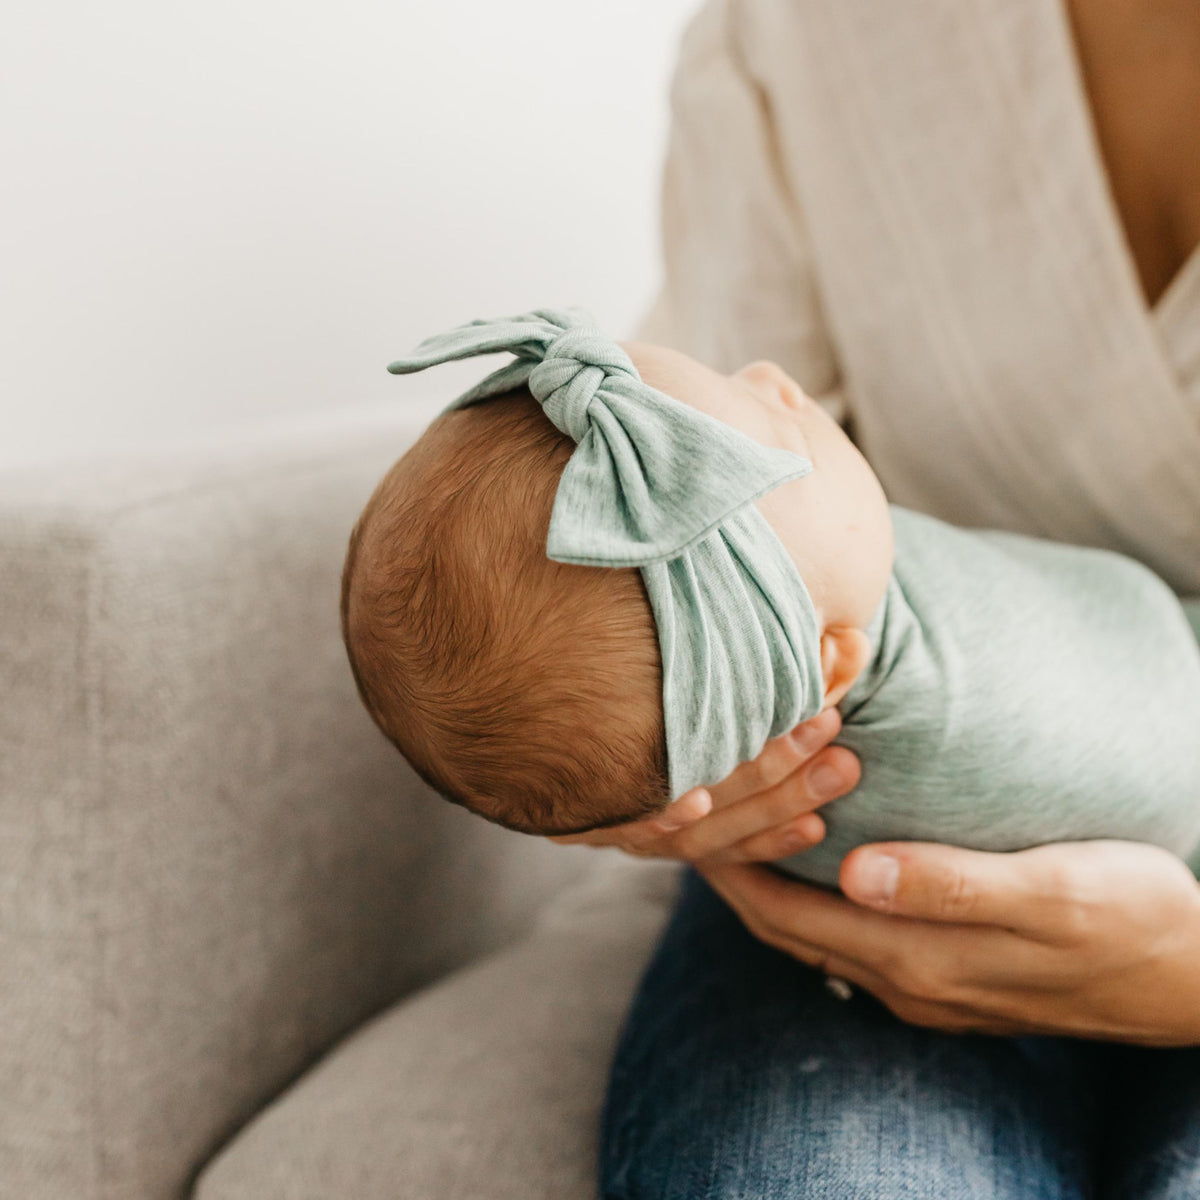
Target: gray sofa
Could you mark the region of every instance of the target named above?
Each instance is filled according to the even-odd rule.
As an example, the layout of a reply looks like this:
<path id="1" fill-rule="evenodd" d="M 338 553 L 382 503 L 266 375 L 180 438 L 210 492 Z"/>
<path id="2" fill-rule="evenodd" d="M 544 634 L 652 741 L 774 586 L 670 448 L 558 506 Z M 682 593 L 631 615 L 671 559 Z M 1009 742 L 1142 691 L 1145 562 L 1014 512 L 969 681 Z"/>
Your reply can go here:
<path id="1" fill-rule="evenodd" d="M 493 828 L 432 797 L 375 730 L 356 699 L 337 630 L 338 573 L 350 524 L 380 474 L 418 432 L 411 419 L 299 424 L 253 438 L 0 477 L 0 675 L 6 692 L 0 715 L 0 1196 L 31 1200 L 376 1200 L 579 1200 L 592 1194 L 594 1139 L 607 1059 L 631 989 L 667 910 L 678 876 L 674 867 L 538 842 Z"/>

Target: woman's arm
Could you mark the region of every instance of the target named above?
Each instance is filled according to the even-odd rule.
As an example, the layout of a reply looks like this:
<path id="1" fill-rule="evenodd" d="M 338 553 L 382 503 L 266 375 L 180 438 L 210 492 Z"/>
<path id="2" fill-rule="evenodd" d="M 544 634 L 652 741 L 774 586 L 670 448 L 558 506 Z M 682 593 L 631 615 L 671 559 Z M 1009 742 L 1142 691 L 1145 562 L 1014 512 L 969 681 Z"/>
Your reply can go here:
<path id="1" fill-rule="evenodd" d="M 920 843 L 894 843 L 860 847 L 844 860 L 839 881 L 846 897 L 796 883 L 764 867 L 698 865 L 758 938 L 813 966 L 866 988 L 905 1021 L 955 1032 L 1066 1035 L 1152 1045 L 1200 1045 L 1200 887 L 1184 863 L 1161 848 L 1116 840 L 1049 845 L 1005 855 Z"/>
<path id="2" fill-rule="evenodd" d="M 756 359 L 774 360 L 840 420 L 845 416 L 838 366 L 822 314 L 811 246 L 793 182 L 785 176 L 768 94 L 758 85 L 745 51 L 740 0 L 710 0 L 690 20 L 682 36 L 670 90 L 670 128 L 661 179 L 660 212 L 663 278 L 657 298 L 632 338 L 672 346 L 727 374 Z"/>

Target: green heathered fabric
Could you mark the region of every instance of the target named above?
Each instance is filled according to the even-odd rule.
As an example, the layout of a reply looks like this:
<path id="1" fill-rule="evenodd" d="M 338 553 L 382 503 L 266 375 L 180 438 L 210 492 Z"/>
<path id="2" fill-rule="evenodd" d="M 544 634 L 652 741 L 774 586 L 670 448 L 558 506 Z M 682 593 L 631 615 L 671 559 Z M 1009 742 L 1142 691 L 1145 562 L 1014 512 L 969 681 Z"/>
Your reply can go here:
<path id="1" fill-rule="evenodd" d="M 1156 574 L 1123 555 L 1003 532 L 966 530 L 893 505 L 897 557 L 886 595 L 867 630 L 876 653 L 840 706 L 844 723 L 837 741 L 858 753 L 864 772 L 854 792 L 822 808 L 828 835 L 818 846 L 779 865 L 810 881 L 835 885 L 841 858 L 860 843 L 890 840 L 928 840 L 993 851 L 1009 851 L 1054 841 L 1115 837 L 1158 844 L 1200 866 L 1200 604 L 1190 603 L 1191 626 L 1177 597 Z"/>

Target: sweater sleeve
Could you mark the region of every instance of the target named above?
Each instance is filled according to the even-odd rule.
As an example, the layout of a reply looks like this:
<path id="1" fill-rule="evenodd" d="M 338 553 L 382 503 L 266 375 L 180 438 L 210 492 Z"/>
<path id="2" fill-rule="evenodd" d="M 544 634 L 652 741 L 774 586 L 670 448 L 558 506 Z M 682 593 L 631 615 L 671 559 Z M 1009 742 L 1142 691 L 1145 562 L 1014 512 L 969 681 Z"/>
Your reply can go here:
<path id="1" fill-rule="evenodd" d="M 740 31 L 743 15 L 738 0 L 708 0 L 688 21 L 681 40 L 669 92 L 670 128 L 660 183 L 661 286 L 637 327 L 633 339 L 672 346 L 726 373 L 756 359 L 773 359 L 841 421 L 847 416 L 835 354 L 823 319 L 811 249 L 800 208 L 786 176 L 772 114 L 772 98 L 747 67 Z"/>

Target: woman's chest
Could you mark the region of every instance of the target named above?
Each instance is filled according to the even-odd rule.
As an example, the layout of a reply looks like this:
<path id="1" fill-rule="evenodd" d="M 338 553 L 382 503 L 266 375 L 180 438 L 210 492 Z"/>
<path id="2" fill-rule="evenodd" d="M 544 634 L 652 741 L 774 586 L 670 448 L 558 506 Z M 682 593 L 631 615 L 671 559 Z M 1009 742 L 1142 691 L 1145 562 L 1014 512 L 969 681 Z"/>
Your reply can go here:
<path id="1" fill-rule="evenodd" d="M 1187 329 L 1200 326 L 1200 254 L 1172 282 L 1161 314 L 1148 305 L 1093 128 L 1065 11 L 1058 0 L 1007 0 L 986 5 L 934 0 L 919 9 L 852 0 L 829 6 L 812 0 L 792 9 L 797 29 L 751 47 L 775 104 L 781 163 L 806 219 L 823 306 L 860 442 L 894 502 L 962 524 L 1003 528 L 1124 551 L 1150 564 L 1178 589 L 1200 593 L 1200 356 Z M 801 61 L 783 59 L 781 45 L 804 47 Z"/>
<path id="2" fill-rule="evenodd" d="M 1191 0 L 1140 0 L 1137 4 L 1098 0 L 1068 0 L 1067 10 L 1096 137 L 1116 211 L 1128 241 L 1147 303 L 1153 307 L 1200 244 L 1200 6 Z"/>

